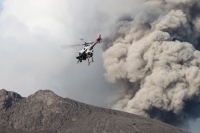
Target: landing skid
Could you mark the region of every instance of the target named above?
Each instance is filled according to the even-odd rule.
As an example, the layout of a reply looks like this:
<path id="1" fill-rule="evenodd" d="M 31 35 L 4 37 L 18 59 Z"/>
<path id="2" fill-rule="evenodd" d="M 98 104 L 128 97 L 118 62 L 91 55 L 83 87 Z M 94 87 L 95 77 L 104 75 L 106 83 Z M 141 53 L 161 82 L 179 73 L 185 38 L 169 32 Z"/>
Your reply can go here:
<path id="1" fill-rule="evenodd" d="M 92 60 L 91 62 L 89 59 L 88 57 L 88 65 L 89 67 L 90 63 L 94 62 L 93 57 L 92 58 L 91 56 Z"/>
<path id="2" fill-rule="evenodd" d="M 89 58 L 91 57 L 87 58 L 88 60 L 88 66 L 93 62 L 94 62 L 93 56 L 92 58 L 91 56 L 92 60 L 90 62 Z M 75 57 L 79 60 L 77 60 L 77 64 L 82 62 L 82 59 L 79 57 Z"/>
<path id="3" fill-rule="evenodd" d="M 82 62 L 82 60 L 78 59 L 77 64 Z"/>

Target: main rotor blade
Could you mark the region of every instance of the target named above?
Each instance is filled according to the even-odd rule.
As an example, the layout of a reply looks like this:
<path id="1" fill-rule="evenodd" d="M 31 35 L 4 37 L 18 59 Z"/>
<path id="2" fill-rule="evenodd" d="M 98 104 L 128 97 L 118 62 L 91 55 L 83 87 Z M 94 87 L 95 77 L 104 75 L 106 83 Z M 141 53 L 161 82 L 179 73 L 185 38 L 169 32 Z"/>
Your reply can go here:
<path id="1" fill-rule="evenodd" d="M 91 42 L 89 43 L 85 43 L 88 44 L 93 44 L 95 42 Z"/>
<path id="2" fill-rule="evenodd" d="M 66 49 L 76 47 L 85 45 L 89 44 L 93 44 L 95 42 L 91 42 L 89 43 L 85 42 L 84 44 L 80 44 L 70 45 L 60 45 L 61 48 Z"/>
<path id="3" fill-rule="evenodd" d="M 66 49 L 75 47 L 82 46 L 82 44 L 77 44 L 75 45 L 60 45 L 61 48 Z"/>

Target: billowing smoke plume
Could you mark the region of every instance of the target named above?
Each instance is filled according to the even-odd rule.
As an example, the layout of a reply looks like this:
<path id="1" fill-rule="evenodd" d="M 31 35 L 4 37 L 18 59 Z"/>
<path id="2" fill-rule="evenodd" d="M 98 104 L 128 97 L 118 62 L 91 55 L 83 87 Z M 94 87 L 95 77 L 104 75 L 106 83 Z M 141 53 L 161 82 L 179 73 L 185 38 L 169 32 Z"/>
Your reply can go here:
<path id="1" fill-rule="evenodd" d="M 104 55 L 104 64 L 106 71 L 106 77 L 110 82 L 117 83 L 121 82 L 124 93 L 120 94 L 119 98 L 113 106 L 112 108 L 152 118 L 156 118 L 174 125 L 184 124 L 187 119 L 199 117 L 200 113 L 196 111 L 200 106 L 200 52 L 197 50 L 199 46 L 200 34 L 200 2 L 197 0 L 147 0 L 139 10 L 130 16 L 122 17 L 117 24 L 114 32 L 111 37 L 107 38 Z"/>

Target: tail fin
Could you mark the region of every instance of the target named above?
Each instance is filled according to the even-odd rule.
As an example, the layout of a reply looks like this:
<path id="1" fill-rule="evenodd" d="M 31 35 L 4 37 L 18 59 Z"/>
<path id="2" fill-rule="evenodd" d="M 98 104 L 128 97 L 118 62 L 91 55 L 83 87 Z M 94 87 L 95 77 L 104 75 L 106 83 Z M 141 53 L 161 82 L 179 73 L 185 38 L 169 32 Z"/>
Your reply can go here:
<path id="1" fill-rule="evenodd" d="M 101 37 L 101 33 L 97 39 L 97 40 L 99 43 L 102 38 Z"/>

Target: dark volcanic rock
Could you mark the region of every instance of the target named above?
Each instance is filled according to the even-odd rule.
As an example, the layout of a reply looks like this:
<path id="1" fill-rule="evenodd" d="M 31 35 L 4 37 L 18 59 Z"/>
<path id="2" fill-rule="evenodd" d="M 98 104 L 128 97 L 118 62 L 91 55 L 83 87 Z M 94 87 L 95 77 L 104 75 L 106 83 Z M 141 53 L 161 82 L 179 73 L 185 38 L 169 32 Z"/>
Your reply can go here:
<path id="1" fill-rule="evenodd" d="M 0 91 L 0 110 L 3 109 L 7 109 L 12 106 L 12 104 L 22 99 L 22 97 L 18 94 L 14 92 L 9 92 L 3 89 L 1 90 Z"/>
<path id="2" fill-rule="evenodd" d="M 65 98 L 65 99 L 58 96 L 52 92 L 47 90 L 43 91 L 39 91 L 32 95 L 26 98 L 21 98 L 21 96 L 15 93 L 2 90 L 5 93 L 0 93 L 0 97 L 5 97 L 9 94 L 9 106 L 4 106 L 3 104 L 0 114 L 0 133 L 64 133 L 185 133 L 185 132 L 177 128 L 152 119 L 146 118 L 139 116 L 114 110 L 106 109 L 101 108 L 89 105 L 78 102 Z M 5 98 L 1 98 L 0 102 L 3 103 L 8 100 Z"/>

